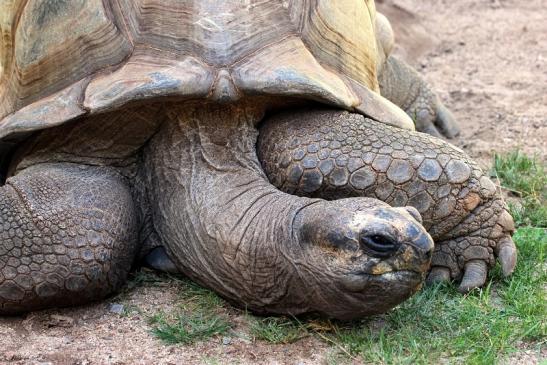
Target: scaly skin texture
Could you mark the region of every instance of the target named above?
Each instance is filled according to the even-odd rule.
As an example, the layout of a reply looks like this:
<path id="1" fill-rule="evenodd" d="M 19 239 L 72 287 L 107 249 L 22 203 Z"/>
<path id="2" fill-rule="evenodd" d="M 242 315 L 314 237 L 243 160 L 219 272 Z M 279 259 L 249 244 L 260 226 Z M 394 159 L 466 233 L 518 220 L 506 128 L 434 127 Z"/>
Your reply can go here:
<path id="1" fill-rule="evenodd" d="M 152 249 L 161 245 L 151 225 L 147 191 L 147 187 L 143 182 L 142 170 L 139 174 L 139 168 L 142 158 L 141 149 L 157 131 L 165 118 L 161 104 L 151 104 L 124 109 L 79 120 L 75 123 L 71 123 L 43 131 L 20 148 L 11 165 L 12 175 L 18 173 L 28 167 L 39 164 L 54 162 L 107 167 L 111 167 L 128 180 L 132 195 L 139 219 L 139 260 Z"/>
<path id="2" fill-rule="evenodd" d="M 280 192 L 267 181 L 258 161 L 255 148 L 258 132 L 254 126 L 262 117 L 261 111 L 245 106 L 210 106 L 175 108 L 169 111 L 169 119 L 145 151 L 145 170 L 149 175 L 147 185 L 152 187 L 151 198 L 154 225 L 170 256 L 184 273 L 230 300 L 260 313 L 287 313 L 296 314 L 313 311 L 337 318 L 354 318 L 384 311 L 410 295 L 417 289 L 420 273 L 428 269 L 430 238 L 408 210 L 387 207 L 383 202 L 367 199 L 346 199 L 332 202 L 298 197 Z M 369 250 L 363 242 L 366 235 L 389 235 L 400 247 L 382 258 L 369 255 Z"/>
<path id="3" fill-rule="evenodd" d="M 443 136 L 448 138 L 452 138 L 458 135 L 460 131 L 455 119 L 450 111 L 446 108 L 420 74 L 410 66 L 395 56 L 391 55 L 386 60 L 378 77 L 381 94 L 406 112 L 415 122 L 416 130 L 438 137 Z"/>
<path id="4" fill-rule="evenodd" d="M 136 215 L 127 182 L 112 168 L 102 168 L 62 163 L 33 165 L 10 179 L 0 190 L 0 314 L 12 314 L 57 305 L 76 305 L 102 298 L 119 289 L 123 285 L 136 253 Z"/>
<path id="5" fill-rule="evenodd" d="M 433 246 L 432 240 L 420 223 L 418 212 L 412 208 L 393 208 L 378 200 L 365 198 L 343 199 L 332 202 L 289 195 L 278 190 L 268 182 L 256 155 L 257 125 L 263 115 L 262 108 L 257 106 L 201 104 L 163 105 L 158 108 L 143 106 L 93 117 L 42 132 L 21 149 L 11 169 L 14 174 L 0 190 L 2 239 L 0 248 L 0 314 L 11 314 L 53 306 L 73 305 L 99 299 L 119 289 L 131 265 L 144 245 L 146 250 L 162 245 L 176 268 L 240 306 L 263 313 L 290 313 L 317 312 L 333 317 L 347 319 L 386 311 L 407 298 L 419 288 L 430 263 Z"/>
<path id="6" fill-rule="evenodd" d="M 292 111 L 269 117 L 262 126 L 258 147 L 259 157 L 270 180 L 282 190 L 292 194 L 330 199 L 351 196 L 360 196 L 376 198 L 394 206 L 413 206 L 421 213 L 424 226 L 436 242 L 432 264 L 431 281 L 463 278 L 459 289 L 464 292 L 484 284 L 487 270 L 495 264 L 495 256 L 499 254 L 506 275 L 513 270 L 516 256 L 514 245 L 510 237 L 514 230 L 513 221 L 496 187 L 474 162 L 459 149 L 439 139 L 420 133 L 396 129 L 352 113 L 334 110 L 312 111 L 308 110 Z"/>
<path id="7" fill-rule="evenodd" d="M 12 175 L 0 189 L 0 200 L 5 208 L 0 215 L 0 227 L 6 227 L 0 242 L 0 314 L 11 314 L 49 307 L 81 304 L 102 298 L 120 289 L 132 264 L 138 257 L 142 241 L 146 242 L 149 229 L 146 220 L 145 188 L 136 175 L 140 149 L 157 129 L 162 119 L 154 117 L 158 112 L 158 106 L 142 106 L 84 119 L 42 132 L 22 146 L 15 157 L 11 167 Z"/>

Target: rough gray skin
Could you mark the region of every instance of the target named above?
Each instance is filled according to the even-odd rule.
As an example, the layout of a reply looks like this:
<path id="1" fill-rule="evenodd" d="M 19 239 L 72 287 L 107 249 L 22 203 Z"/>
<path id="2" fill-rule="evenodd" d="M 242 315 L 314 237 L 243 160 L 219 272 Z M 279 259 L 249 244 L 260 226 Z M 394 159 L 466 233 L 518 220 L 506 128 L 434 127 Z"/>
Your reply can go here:
<path id="1" fill-rule="evenodd" d="M 259 157 L 269 178 L 275 186 L 291 194 L 329 199 L 353 196 L 376 198 L 393 206 L 413 206 L 420 212 L 425 227 L 436 242 L 429 282 L 461 278 L 460 291 L 465 292 L 484 284 L 488 269 L 495 265 L 495 256 L 498 255 L 505 274 L 509 274 L 514 268 L 516 256 L 511 236 L 514 230 L 513 221 L 496 187 L 472 160 L 459 149 L 443 141 L 424 134 L 392 128 L 359 115 L 343 111 L 314 109 L 310 110 L 293 110 L 272 116 L 263 123 L 258 147 Z"/>
<path id="2" fill-rule="evenodd" d="M 460 132 L 459 128 L 451 112 L 445 107 L 431 88 L 417 71 L 395 56 L 391 55 L 387 59 L 382 68 L 382 72 L 379 75 L 379 81 L 381 94 L 405 111 L 414 121 L 417 130 L 438 137 L 443 136 L 449 138 L 457 136 Z"/>
<path id="3" fill-rule="evenodd" d="M 237 304 L 262 313 L 300 313 L 313 311 L 337 318 L 353 318 L 385 311 L 403 301 L 419 288 L 431 260 L 432 240 L 420 223 L 420 216 L 414 208 L 393 208 L 376 199 L 358 198 L 329 201 L 299 197 L 281 192 L 269 183 L 256 156 L 257 124 L 262 120 L 268 101 L 254 101 L 250 104 L 234 105 L 198 104 L 142 106 L 84 119 L 41 132 L 20 149 L 10 169 L 11 176 L 0 190 L 1 213 L 0 218 L 0 314 L 11 314 L 52 306 L 72 305 L 102 298 L 120 288 L 134 259 L 147 253 L 154 246 L 161 245 L 179 270 Z"/>
<path id="4" fill-rule="evenodd" d="M 140 260 L 157 269 L 185 274 L 237 304 L 262 313 L 292 313 L 317 312 L 337 318 L 354 318 L 388 310 L 416 292 L 432 261 L 429 282 L 461 278 L 461 292 L 483 285 L 497 255 L 506 275 L 515 267 L 516 251 L 511 239 L 514 224 L 492 182 L 459 150 L 437 139 L 411 131 L 396 129 L 355 114 L 318 106 L 276 114 L 265 119 L 257 147 L 257 126 L 274 104 L 279 109 L 279 101 L 258 99 L 235 105 L 204 104 L 150 104 L 83 119 L 40 132 L 20 147 L 12 161 L 7 182 L 0 189 L 0 314 L 10 314 L 48 307 L 81 304 L 107 296 L 120 288 L 130 268 Z M 455 135 L 454 120 L 415 71 L 390 56 L 383 72 L 382 90 L 409 113 L 423 116 L 416 127 L 436 134 Z M 390 85 L 398 82 L 410 92 L 399 94 Z M 426 229 L 437 243 L 431 262 L 432 241 Z"/>

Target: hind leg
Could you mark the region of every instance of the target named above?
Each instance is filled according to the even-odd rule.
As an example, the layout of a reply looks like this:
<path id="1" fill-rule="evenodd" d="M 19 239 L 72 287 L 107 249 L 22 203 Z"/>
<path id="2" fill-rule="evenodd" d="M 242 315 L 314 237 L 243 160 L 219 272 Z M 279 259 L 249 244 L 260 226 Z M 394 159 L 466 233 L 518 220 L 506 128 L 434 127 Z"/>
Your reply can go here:
<path id="1" fill-rule="evenodd" d="M 415 122 L 416 130 L 433 135 L 438 137 L 443 136 L 449 138 L 453 138 L 459 134 L 460 130 L 454 117 L 419 73 L 403 61 L 394 56 L 389 56 L 384 64 L 383 69 L 379 76 L 380 89 L 382 95 L 404 110 Z"/>
<path id="2" fill-rule="evenodd" d="M 512 219 L 496 187 L 472 160 L 456 147 L 426 134 L 394 128 L 359 115 L 337 110 L 306 110 L 288 112 L 270 117 L 261 128 L 258 146 L 259 157 L 270 180 L 282 190 L 293 194 L 334 199 L 356 196 L 372 197 L 384 201 L 393 206 L 412 206 L 419 211 L 425 227 L 435 241 L 435 249 L 429 281 L 461 279 L 460 290 L 465 292 L 485 284 L 487 270 L 493 266 L 497 257 L 506 276 L 513 271 L 516 261 L 516 249 L 511 238 L 514 228 Z"/>
<path id="3" fill-rule="evenodd" d="M 124 180 L 115 170 L 107 167 L 82 166 L 68 163 L 52 163 L 32 166 L 9 178 L 4 186 L 0 187 L 0 314 L 14 314 L 48 307 L 76 305 L 99 299 L 118 290 L 125 281 L 137 248 L 137 227 L 135 210 L 129 189 Z"/>

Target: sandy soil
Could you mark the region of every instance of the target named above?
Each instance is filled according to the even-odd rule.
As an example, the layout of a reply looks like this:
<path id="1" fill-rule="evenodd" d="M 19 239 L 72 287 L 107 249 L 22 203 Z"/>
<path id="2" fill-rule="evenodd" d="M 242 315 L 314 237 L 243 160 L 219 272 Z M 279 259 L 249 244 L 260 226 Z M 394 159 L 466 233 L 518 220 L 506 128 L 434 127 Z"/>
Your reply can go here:
<path id="1" fill-rule="evenodd" d="M 384 0 L 377 5 L 394 23 L 400 45 L 397 52 L 418 68 L 456 115 L 462 127 L 462 135 L 453 142 L 464 149 L 486 166 L 490 165 L 493 151 L 507 151 L 517 147 L 545 159 L 547 148 L 547 26 L 546 18 L 547 0 Z M 177 299 L 177 289 L 169 283 L 158 287 L 138 287 L 119 297 L 85 307 L 37 312 L 23 317 L 0 318 L 0 363 L 29 364 L 131 364 L 135 363 L 154 364 L 232 363 L 255 364 L 323 364 L 335 352 L 328 345 L 314 338 L 306 338 L 290 345 L 270 345 L 263 343 L 253 343 L 244 335 L 245 317 L 241 311 L 227 309 L 235 328 L 228 342 L 216 339 L 193 346 L 166 346 L 152 336 L 146 318 L 161 309 L 169 309 Z M 523 352 L 514 356 L 509 362 L 532 364 L 540 362 L 534 353 Z M 111 302 L 122 302 L 126 308 L 140 308 L 127 315 L 119 315 L 110 310 Z"/>
<path id="2" fill-rule="evenodd" d="M 457 117 L 462 129 L 462 135 L 452 142 L 461 147 L 485 166 L 490 166 L 493 151 L 501 152 L 519 148 L 530 154 L 536 154 L 544 159 L 547 151 L 547 57 L 546 16 L 547 0 L 533 0 L 522 2 L 510 0 L 453 1 L 383 0 L 377 7 L 388 15 L 394 26 L 398 42 L 397 52 L 417 68 L 434 87 L 442 99 Z"/>

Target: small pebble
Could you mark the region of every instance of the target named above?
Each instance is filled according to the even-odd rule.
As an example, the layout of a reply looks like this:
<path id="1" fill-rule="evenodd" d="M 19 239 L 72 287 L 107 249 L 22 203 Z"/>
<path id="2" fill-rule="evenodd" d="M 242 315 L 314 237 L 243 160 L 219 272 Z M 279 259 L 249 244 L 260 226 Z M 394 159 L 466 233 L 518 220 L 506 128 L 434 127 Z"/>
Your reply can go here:
<path id="1" fill-rule="evenodd" d="M 47 322 L 48 327 L 70 327 L 74 324 L 74 320 L 72 317 L 60 315 L 52 314 L 49 319 L 48 324 Z"/>
<path id="2" fill-rule="evenodd" d="M 223 337 L 222 342 L 223 345 L 230 345 L 232 341 L 233 340 L 229 337 Z"/>
<path id="3" fill-rule="evenodd" d="M 112 313 L 118 314 L 122 314 L 124 309 L 124 307 L 122 304 L 116 303 L 111 303 L 109 307 L 109 311 Z"/>

